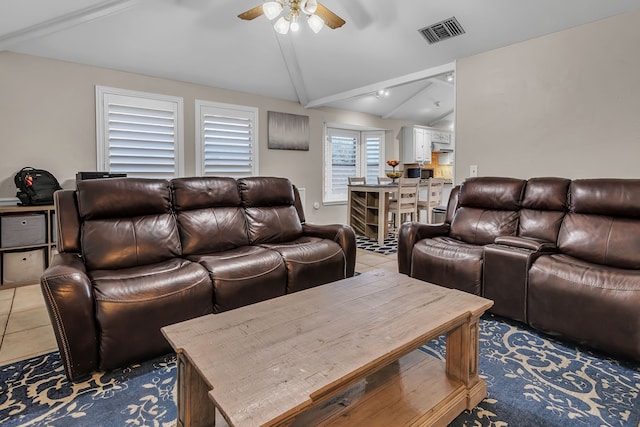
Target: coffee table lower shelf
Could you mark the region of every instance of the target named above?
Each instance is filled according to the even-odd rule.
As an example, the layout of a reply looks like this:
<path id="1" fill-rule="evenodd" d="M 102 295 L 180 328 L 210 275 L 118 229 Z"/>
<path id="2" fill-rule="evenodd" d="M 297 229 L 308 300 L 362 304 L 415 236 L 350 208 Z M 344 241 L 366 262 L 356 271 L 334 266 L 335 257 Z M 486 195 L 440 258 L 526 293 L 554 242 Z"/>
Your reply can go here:
<path id="1" fill-rule="evenodd" d="M 471 389 L 467 389 L 461 381 L 454 380 L 447 376 L 445 362 L 434 358 L 420 350 L 416 350 L 403 357 L 330 398 L 318 402 L 305 411 L 297 415 L 293 421 L 283 425 L 294 427 L 325 426 L 335 427 L 361 425 L 374 426 L 446 426 L 463 411 L 474 407 L 487 395 L 486 383 L 480 379 Z M 215 411 L 215 426 L 228 427 L 228 423 L 224 420 L 219 411 Z M 203 389 L 207 388 L 200 378 L 190 380 L 200 382 Z M 214 425 L 211 419 L 209 420 L 198 425 Z M 206 404 L 206 399 L 203 395 L 199 405 Z M 214 403 L 210 401 L 209 415 L 213 410 Z M 197 376 L 197 370 L 186 369 Z"/>

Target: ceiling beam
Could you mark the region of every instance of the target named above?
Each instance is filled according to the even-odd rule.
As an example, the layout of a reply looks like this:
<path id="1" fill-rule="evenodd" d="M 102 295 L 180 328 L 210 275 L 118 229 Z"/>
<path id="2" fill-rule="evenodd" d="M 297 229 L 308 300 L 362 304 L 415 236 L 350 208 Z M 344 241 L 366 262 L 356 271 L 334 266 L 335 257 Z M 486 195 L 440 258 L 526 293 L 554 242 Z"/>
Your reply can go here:
<path id="1" fill-rule="evenodd" d="M 403 100 L 394 108 L 390 111 L 382 116 L 383 119 L 387 119 L 400 109 L 401 107 L 412 99 L 421 94 L 430 88 L 434 84 L 429 80 L 425 85 L 414 93 L 407 97 Z"/>
<path id="2" fill-rule="evenodd" d="M 44 21 L 0 36 L 0 51 L 7 50 L 11 46 L 17 43 L 44 36 L 53 33 L 119 12 L 132 6 L 136 0 L 109 0 Z"/>
<path id="3" fill-rule="evenodd" d="M 440 79 L 433 79 L 432 82 L 436 84 L 453 88 L 455 83 L 446 81 Z"/>
<path id="4" fill-rule="evenodd" d="M 432 126 L 434 125 L 441 120 L 448 116 L 454 112 L 454 109 L 449 109 L 451 110 L 447 110 L 446 112 L 435 118 L 430 122 L 429 121 L 428 126 Z"/>
<path id="5" fill-rule="evenodd" d="M 381 89 L 389 88 L 413 82 L 423 80 L 441 74 L 453 71 L 455 70 L 455 62 L 446 64 L 392 79 L 372 84 L 333 95 L 311 101 L 303 105 L 307 108 L 311 108 L 321 106 L 335 102 L 340 101 L 375 92 Z"/>
<path id="6" fill-rule="evenodd" d="M 299 103 L 304 106 L 308 101 L 308 97 L 302 74 L 292 42 L 289 35 L 281 35 L 274 31 L 279 47 L 292 84 L 296 93 Z"/>

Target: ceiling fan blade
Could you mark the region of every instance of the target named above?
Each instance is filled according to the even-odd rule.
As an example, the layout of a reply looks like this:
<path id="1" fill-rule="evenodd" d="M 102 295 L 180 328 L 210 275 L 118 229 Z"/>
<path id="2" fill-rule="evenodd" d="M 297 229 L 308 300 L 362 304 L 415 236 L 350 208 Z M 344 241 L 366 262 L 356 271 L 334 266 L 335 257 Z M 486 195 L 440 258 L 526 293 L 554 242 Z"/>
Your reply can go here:
<path id="1" fill-rule="evenodd" d="M 263 13 L 263 9 L 262 5 L 259 5 L 238 15 L 239 18 L 245 20 L 252 20 L 262 15 Z"/>
<path id="2" fill-rule="evenodd" d="M 322 18 L 327 26 L 333 29 L 338 28 L 345 24 L 344 20 L 321 4 L 319 2 L 316 9 L 315 14 Z"/>

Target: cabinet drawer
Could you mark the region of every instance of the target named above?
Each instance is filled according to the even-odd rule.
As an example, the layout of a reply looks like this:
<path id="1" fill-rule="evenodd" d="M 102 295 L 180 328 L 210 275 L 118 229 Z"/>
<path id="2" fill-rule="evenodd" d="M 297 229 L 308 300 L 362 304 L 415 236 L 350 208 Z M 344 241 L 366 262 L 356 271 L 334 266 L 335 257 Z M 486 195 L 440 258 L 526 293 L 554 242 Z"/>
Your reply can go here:
<path id="1" fill-rule="evenodd" d="M 33 214 L 8 214 L 0 216 L 0 247 L 6 248 L 42 244 L 46 243 L 46 216 L 42 213 L 35 213 Z"/>
<path id="2" fill-rule="evenodd" d="M 45 267 L 45 249 L 36 249 L 36 250 L 13 252 L 6 252 L 2 254 L 2 284 L 10 284 L 28 282 L 38 283 Z"/>

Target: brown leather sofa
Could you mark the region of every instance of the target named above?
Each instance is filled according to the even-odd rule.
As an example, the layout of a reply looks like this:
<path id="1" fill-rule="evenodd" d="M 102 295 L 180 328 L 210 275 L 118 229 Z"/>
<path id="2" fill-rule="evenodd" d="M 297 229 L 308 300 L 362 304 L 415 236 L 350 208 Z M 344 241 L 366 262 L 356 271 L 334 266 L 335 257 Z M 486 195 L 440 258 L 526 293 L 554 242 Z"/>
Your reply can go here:
<path id="1" fill-rule="evenodd" d="M 640 179 L 593 179 L 533 178 L 525 181 L 509 178 L 480 177 L 469 179 L 452 191 L 444 224 L 403 223 L 399 235 L 398 260 L 399 272 L 433 283 L 474 293 L 494 300 L 493 313 L 523 322 L 550 334 L 562 336 L 574 341 L 635 360 L 640 360 Z"/>
<path id="2" fill-rule="evenodd" d="M 173 180 L 122 178 L 79 181 L 76 190 L 64 190 L 55 193 L 59 253 L 41 277 L 41 285 L 67 375 L 71 379 L 77 379 L 97 370 L 108 370 L 170 352 L 171 348 L 160 332 L 161 327 L 195 317 L 224 311 L 353 276 L 355 264 L 355 235 L 347 225 L 307 225 L 296 188 L 285 178 L 255 177 L 236 180 L 231 178 L 198 177 Z"/>

